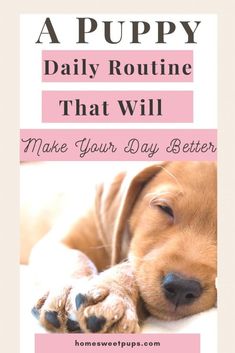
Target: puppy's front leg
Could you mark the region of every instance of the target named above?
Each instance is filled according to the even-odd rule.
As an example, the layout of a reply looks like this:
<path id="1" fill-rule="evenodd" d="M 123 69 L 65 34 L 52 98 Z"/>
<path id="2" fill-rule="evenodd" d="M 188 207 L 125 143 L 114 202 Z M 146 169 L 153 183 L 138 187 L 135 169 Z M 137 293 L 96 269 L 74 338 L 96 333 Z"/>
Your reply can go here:
<path id="1" fill-rule="evenodd" d="M 36 283 L 40 285 L 40 290 L 43 294 L 38 296 L 38 299 L 32 311 L 35 317 L 39 320 L 40 324 L 48 330 L 56 332 L 81 332 L 79 324 L 74 317 L 74 313 L 76 310 L 76 304 L 75 299 L 71 297 L 71 291 L 73 288 L 73 293 L 78 292 L 87 285 L 88 281 L 97 274 L 97 270 L 94 264 L 85 254 L 80 251 L 69 248 L 59 241 L 55 241 L 52 235 L 48 233 L 34 248 L 31 254 L 30 264 Z"/>
<path id="2" fill-rule="evenodd" d="M 76 308 L 75 317 L 81 328 L 85 332 L 97 332 L 102 333 L 106 332 L 117 333 L 134 333 L 139 331 L 139 324 L 137 314 L 137 304 L 139 297 L 138 290 L 133 271 L 129 262 L 124 262 L 109 269 L 101 273 L 97 276 L 90 280 L 87 286 L 82 289 L 79 293 L 76 292 L 73 296 L 76 303 Z"/>

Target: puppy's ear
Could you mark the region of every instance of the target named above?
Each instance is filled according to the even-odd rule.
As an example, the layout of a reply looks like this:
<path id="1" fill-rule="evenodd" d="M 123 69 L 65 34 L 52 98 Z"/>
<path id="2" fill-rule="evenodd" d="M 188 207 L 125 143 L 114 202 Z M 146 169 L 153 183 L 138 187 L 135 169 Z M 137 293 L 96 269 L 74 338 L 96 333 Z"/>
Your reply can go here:
<path id="1" fill-rule="evenodd" d="M 111 263 L 112 265 L 117 263 L 127 256 L 127 254 L 129 243 L 129 239 L 127 226 L 128 220 L 131 214 L 134 205 L 137 199 L 139 194 L 143 188 L 162 168 L 167 162 L 155 162 L 157 163 L 139 166 L 134 168 L 128 173 L 122 173 L 118 175 L 110 182 L 98 186 L 97 190 L 96 205 L 97 226 L 99 230 L 99 233 L 103 240 L 104 244 L 108 245 L 112 249 L 111 258 Z"/>

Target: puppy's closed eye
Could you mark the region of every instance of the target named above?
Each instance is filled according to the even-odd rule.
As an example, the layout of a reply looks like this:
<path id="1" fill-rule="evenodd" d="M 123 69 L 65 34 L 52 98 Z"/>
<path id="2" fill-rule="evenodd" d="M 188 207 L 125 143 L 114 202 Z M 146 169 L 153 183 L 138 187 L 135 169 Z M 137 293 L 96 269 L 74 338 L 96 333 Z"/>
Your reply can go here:
<path id="1" fill-rule="evenodd" d="M 171 207 L 167 205 L 163 205 L 159 204 L 158 206 L 161 210 L 162 211 L 169 216 L 173 218 L 174 218 L 174 213 Z"/>
<path id="2" fill-rule="evenodd" d="M 172 224 L 174 221 L 174 213 L 172 205 L 170 205 L 170 201 L 168 200 L 157 197 L 158 198 L 152 198 L 150 202 L 150 207 L 156 209 L 160 212 L 160 215 L 166 218 L 168 222 Z"/>

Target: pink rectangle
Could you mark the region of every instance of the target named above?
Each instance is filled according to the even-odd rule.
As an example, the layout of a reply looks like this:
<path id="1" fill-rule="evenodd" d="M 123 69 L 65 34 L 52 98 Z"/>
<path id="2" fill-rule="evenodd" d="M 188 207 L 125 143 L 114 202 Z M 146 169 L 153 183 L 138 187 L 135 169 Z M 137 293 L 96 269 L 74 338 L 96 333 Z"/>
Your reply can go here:
<path id="1" fill-rule="evenodd" d="M 171 353 L 175 352 L 186 353 L 200 353 L 200 334 L 36 334 L 35 339 L 35 353 L 44 353 L 48 352 L 65 353 L 73 353 L 82 352 L 89 353 L 100 352 L 104 353 L 115 352 L 119 353 L 121 352 L 144 353 Z"/>
<path id="2" fill-rule="evenodd" d="M 73 50 L 44 50 L 42 53 L 42 81 L 45 82 L 193 82 L 193 50 L 171 50 L 167 51 L 147 50 L 94 50 L 87 51 Z"/>
<path id="3" fill-rule="evenodd" d="M 189 122 L 193 121 L 193 91 L 42 91 L 42 122 L 52 122 L 56 123 L 61 122 L 108 122 L 112 123 L 121 122 L 136 122 L 141 123 L 152 122 L 156 123 Z"/>
<path id="4" fill-rule="evenodd" d="M 37 129 L 33 130 L 21 129 L 20 155 L 22 161 L 46 160 L 65 161 L 94 161 L 98 160 L 107 161 L 144 161 L 167 160 L 216 160 L 217 146 L 216 148 L 217 130 L 200 130 L 196 129 L 176 130 L 114 130 L 88 129 L 90 130 Z"/>

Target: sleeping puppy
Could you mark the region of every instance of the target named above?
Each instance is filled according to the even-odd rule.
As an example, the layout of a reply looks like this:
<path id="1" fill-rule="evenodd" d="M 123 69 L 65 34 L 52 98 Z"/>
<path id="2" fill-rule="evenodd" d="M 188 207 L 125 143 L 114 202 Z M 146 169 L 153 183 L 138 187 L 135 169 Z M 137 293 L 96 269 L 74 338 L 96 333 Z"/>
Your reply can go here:
<path id="1" fill-rule="evenodd" d="M 174 320 L 206 310 L 214 306 L 216 302 L 216 290 L 215 286 L 216 272 L 216 164 L 212 162 L 165 162 L 150 164 L 131 173 L 120 173 L 111 183 L 100 184 L 97 188 L 93 206 L 82 216 L 66 224 L 58 221 L 32 249 L 30 263 L 40 281 L 50 278 L 45 291 L 38 299 L 32 311 L 46 329 L 55 332 L 91 332 L 134 333 L 139 331 L 140 319 L 145 311 L 162 320 Z M 77 203 L 84 201 L 78 199 Z"/>

